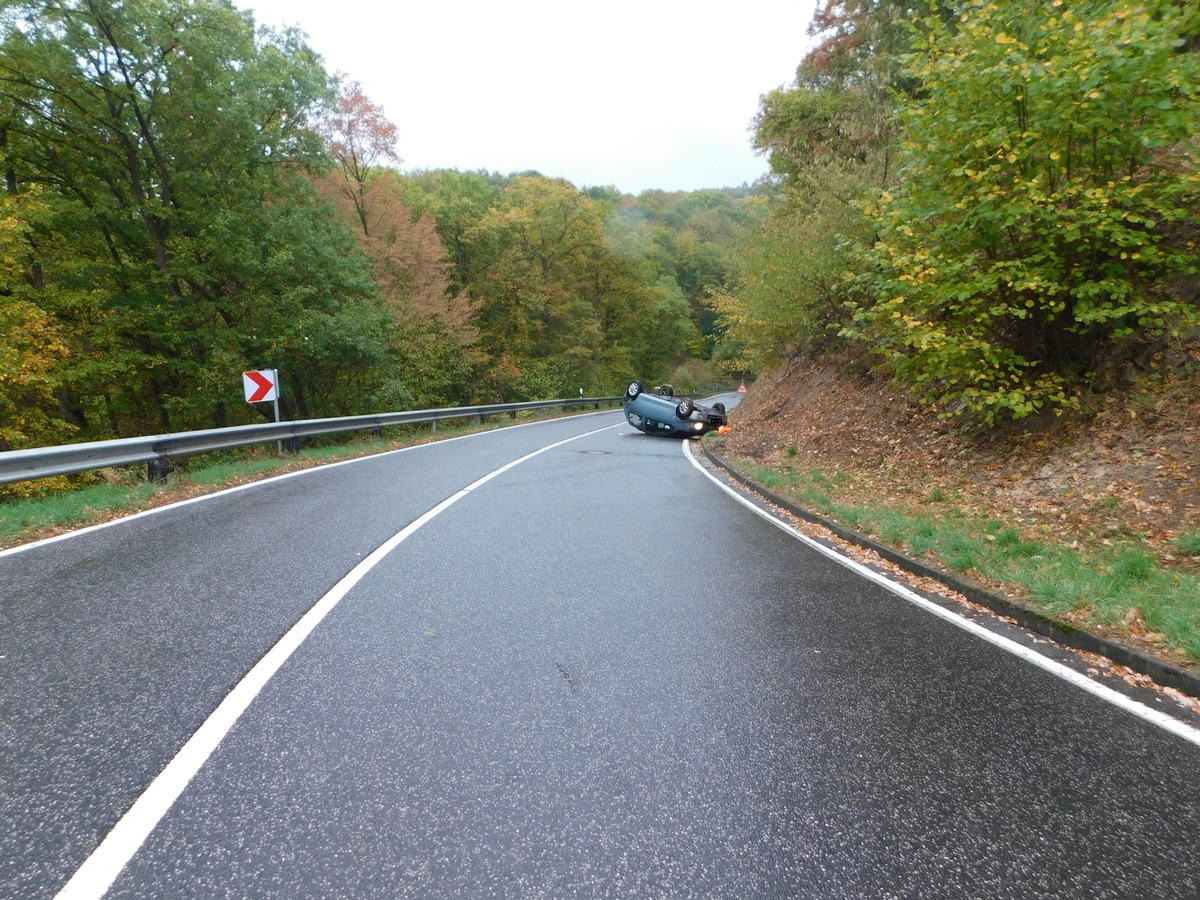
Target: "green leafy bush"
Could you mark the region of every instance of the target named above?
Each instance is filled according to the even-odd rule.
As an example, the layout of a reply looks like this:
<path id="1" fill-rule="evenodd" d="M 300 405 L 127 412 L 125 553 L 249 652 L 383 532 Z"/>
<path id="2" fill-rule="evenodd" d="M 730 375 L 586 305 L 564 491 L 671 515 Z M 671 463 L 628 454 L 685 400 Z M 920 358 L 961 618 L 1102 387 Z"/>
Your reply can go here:
<path id="1" fill-rule="evenodd" d="M 873 341 L 900 376 L 927 399 L 945 401 L 990 422 L 1073 405 L 1071 389 L 1108 343 L 1137 331 L 1180 332 L 1200 322 L 1197 308 L 1162 288 L 1173 278 L 1198 273 L 1195 247 L 1170 233 L 1194 224 L 1200 197 L 1196 136 L 1200 131 L 1200 53 L 1182 52 L 1183 36 L 1200 32 L 1200 7 L 1167 0 L 995 0 L 966 2 L 956 28 L 935 16 L 918 23 L 915 52 L 906 58 L 910 75 L 919 86 L 899 113 L 904 135 L 900 186 L 868 207 L 879 239 L 864 251 L 854 321 L 843 333 Z"/>

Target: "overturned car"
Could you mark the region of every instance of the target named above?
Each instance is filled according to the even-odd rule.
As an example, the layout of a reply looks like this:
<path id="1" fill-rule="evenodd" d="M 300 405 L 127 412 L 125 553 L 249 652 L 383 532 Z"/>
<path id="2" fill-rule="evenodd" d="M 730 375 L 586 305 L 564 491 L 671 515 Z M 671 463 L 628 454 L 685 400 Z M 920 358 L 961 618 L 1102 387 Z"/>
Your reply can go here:
<path id="1" fill-rule="evenodd" d="M 725 406 L 720 401 L 709 406 L 697 403 L 688 397 L 676 398 L 670 386 L 664 386 L 647 392 L 639 381 L 632 381 L 624 396 L 624 409 L 627 420 L 636 429 L 650 435 L 684 437 L 695 437 L 728 424 Z"/>

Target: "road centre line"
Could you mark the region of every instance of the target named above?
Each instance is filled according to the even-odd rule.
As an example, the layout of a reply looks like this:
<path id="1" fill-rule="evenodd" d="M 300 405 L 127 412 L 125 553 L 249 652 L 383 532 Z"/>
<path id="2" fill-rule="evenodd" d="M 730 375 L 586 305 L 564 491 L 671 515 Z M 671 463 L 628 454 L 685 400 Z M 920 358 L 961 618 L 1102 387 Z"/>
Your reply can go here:
<path id="1" fill-rule="evenodd" d="M 484 437 L 502 430 L 507 431 L 564 421 L 559 418 L 503 426 L 503 428 L 477 432 L 394 449 L 338 461 L 320 463 L 310 467 L 263 478 L 215 491 L 211 493 L 176 501 L 152 508 L 132 513 L 107 521 L 75 529 L 50 537 L 0 550 L 0 558 L 17 554 L 47 545 L 71 539 L 92 532 L 116 526 L 145 517 L 190 505 L 207 501 L 274 482 L 312 474 L 396 454 L 412 452 L 435 446 Z M 611 414 L 612 409 L 597 412 L 575 414 L 568 418 L 580 418 Z"/>
<path id="2" fill-rule="evenodd" d="M 569 443 L 620 426 L 622 422 L 568 438 L 535 450 L 485 475 L 434 506 L 369 554 L 309 609 L 247 673 L 215 709 L 140 796 L 56 895 L 56 900 L 96 900 L 103 897 L 164 816 L 267 683 L 339 602 L 386 556 L 434 518 L 484 484 L 535 457 Z"/>
<path id="3" fill-rule="evenodd" d="M 861 576 L 881 586 L 916 606 L 997 647 L 1137 717 L 1200 747 L 1200 731 L 1180 720 L 1145 705 L 1089 678 L 1085 675 L 940 606 L 901 584 L 804 534 L 780 518 L 755 504 L 704 467 L 688 447 L 689 441 L 684 441 L 683 452 L 693 466 L 738 502 L 798 540 Z"/>

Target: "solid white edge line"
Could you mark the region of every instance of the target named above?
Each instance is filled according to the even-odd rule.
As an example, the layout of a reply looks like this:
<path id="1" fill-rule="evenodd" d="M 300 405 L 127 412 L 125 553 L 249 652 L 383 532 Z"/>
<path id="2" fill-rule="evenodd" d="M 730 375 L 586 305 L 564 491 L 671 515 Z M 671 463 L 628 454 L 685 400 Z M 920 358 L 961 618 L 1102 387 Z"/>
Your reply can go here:
<path id="1" fill-rule="evenodd" d="M 547 451 L 615 427 L 620 423 L 573 436 L 533 451 L 489 473 L 434 506 L 369 554 L 308 610 L 245 675 L 186 742 L 58 892 L 55 900 L 96 900 L 103 897 L 164 816 L 267 683 L 329 613 L 383 559 L 410 536 L 461 499 L 498 476 Z"/>
<path id="2" fill-rule="evenodd" d="M 686 440 L 683 452 L 693 466 L 736 501 L 798 540 L 861 576 L 883 587 L 918 607 L 1003 650 L 1073 685 L 1195 745 L 1200 747 L 1200 731 L 1180 720 L 1145 705 L 1062 664 L 936 604 L 906 587 L 809 537 L 774 515 L 753 503 L 702 466 L 687 446 Z"/>
<path id="3" fill-rule="evenodd" d="M 223 496 L 291 478 L 314 474 L 326 470 L 350 465 L 391 455 L 421 450 L 433 446 L 477 438 L 496 433 L 497 429 L 438 439 L 426 443 L 373 453 L 355 458 L 322 463 L 306 468 L 264 478 L 222 489 L 206 494 L 123 515 L 111 520 L 75 529 L 50 537 L 0 550 L 0 558 L 17 554 L 47 545 L 71 539 L 96 531 L 121 525 L 125 523 L 178 508 L 215 499 Z M 504 426 L 502 430 L 506 431 L 564 421 L 561 419 L 550 419 Z M 616 410 L 603 410 L 598 412 L 582 413 L 569 417 L 573 419 L 609 414 Z"/>

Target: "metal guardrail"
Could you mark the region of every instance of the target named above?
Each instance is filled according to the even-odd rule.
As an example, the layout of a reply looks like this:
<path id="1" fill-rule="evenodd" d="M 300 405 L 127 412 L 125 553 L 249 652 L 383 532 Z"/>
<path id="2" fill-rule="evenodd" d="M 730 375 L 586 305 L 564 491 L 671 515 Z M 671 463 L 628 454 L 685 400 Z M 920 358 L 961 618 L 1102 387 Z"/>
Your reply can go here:
<path id="1" fill-rule="evenodd" d="M 483 406 L 458 407 L 336 418 L 303 420 L 187 432 L 0 452 L 0 485 L 109 467 L 148 463 L 152 479 L 156 475 L 155 466 L 165 467 L 170 460 L 247 445 L 353 431 L 374 430 L 397 425 L 431 423 L 453 419 L 474 418 L 480 421 L 488 415 L 574 406 L 621 402 L 621 397 L 563 399 Z"/>

